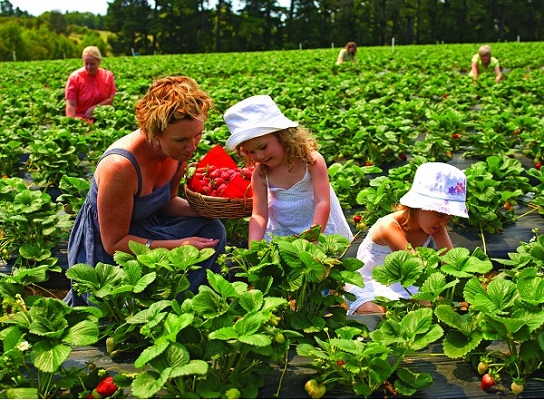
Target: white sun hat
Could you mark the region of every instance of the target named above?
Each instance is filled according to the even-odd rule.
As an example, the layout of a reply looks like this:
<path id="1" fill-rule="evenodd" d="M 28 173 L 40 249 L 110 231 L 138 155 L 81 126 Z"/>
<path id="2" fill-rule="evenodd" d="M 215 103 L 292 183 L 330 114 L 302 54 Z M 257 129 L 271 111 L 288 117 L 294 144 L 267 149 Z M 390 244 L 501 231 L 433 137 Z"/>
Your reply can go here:
<path id="1" fill-rule="evenodd" d="M 436 162 L 429 162 L 420 165 L 416 171 L 411 189 L 400 199 L 400 203 L 405 206 L 457 216 L 465 218 L 469 217 L 466 206 L 466 177 L 464 173 L 454 166 L 446 163 Z"/>
<path id="2" fill-rule="evenodd" d="M 280 110 L 270 96 L 266 95 L 255 95 L 239 102 L 227 109 L 224 115 L 224 119 L 231 134 L 226 143 L 226 148 L 231 151 L 235 149 L 240 144 L 248 140 L 258 137 L 280 130 L 297 127 L 299 124 L 287 118 Z"/>

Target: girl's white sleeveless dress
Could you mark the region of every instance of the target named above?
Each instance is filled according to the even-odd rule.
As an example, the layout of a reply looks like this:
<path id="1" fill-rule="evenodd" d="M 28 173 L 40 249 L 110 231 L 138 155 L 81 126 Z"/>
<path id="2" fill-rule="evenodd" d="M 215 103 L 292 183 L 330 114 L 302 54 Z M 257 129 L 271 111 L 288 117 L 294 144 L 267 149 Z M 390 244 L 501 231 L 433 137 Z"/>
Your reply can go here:
<path id="1" fill-rule="evenodd" d="M 375 266 L 384 264 L 386 256 L 392 253 L 392 250 L 387 246 L 377 244 L 372 241 L 372 231 L 373 225 L 369 230 L 365 238 L 358 248 L 357 254 L 357 258 L 365 263 L 359 270 L 365 284 L 364 288 L 348 284 L 345 285 L 344 289 L 349 292 L 355 295 L 356 299 L 352 301 L 346 300 L 348 310 L 347 314 L 350 315 L 354 313 L 358 307 L 367 302 L 372 301 L 378 296 L 388 297 L 391 300 L 397 300 L 401 298 L 410 298 L 409 292 L 412 294 L 418 293 L 419 288 L 414 286 L 408 287 L 408 291 L 399 283 L 395 283 L 389 286 L 384 285 L 374 280 L 372 276 L 372 272 Z M 431 242 L 430 234 L 422 247 L 428 247 Z M 381 218 L 379 221 L 384 218 L 388 218 L 389 216 Z"/>
<path id="2" fill-rule="evenodd" d="M 275 187 L 269 185 L 268 178 L 266 181 L 268 192 L 268 223 L 265 236 L 266 241 L 270 240 L 269 234 L 280 236 L 290 236 L 299 234 L 311 227 L 315 208 L 314 200 L 313 187 L 310 174 L 307 169 L 303 179 L 298 182 L 288 189 Z M 353 234 L 348 224 L 337 197 L 332 187 L 330 185 L 330 212 L 328 222 L 324 232 L 326 234 L 340 234 L 353 241 Z"/>

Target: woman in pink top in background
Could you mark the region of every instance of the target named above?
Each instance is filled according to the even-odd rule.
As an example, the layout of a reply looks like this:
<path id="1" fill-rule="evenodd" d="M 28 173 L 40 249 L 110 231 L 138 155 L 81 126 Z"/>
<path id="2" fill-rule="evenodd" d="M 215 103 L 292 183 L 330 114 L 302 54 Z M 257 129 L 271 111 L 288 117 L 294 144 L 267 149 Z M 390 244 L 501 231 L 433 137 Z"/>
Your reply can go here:
<path id="1" fill-rule="evenodd" d="M 103 105 L 112 105 L 116 91 L 116 87 L 113 74 L 112 72 L 99 67 L 102 60 L 100 50 L 95 46 L 88 46 L 83 50 L 82 55 L 84 66 L 72 73 L 68 79 L 65 90 L 66 106 L 66 116 L 71 117 L 82 118 L 90 122 L 94 122 L 93 113 L 96 106 Z"/>

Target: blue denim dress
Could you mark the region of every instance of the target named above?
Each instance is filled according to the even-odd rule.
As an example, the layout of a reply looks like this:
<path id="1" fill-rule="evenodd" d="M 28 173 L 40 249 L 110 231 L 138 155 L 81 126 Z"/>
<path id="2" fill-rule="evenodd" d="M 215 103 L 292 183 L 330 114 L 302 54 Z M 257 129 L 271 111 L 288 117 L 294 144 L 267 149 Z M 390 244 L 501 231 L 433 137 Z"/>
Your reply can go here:
<path id="1" fill-rule="evenodd" d="M 104 153 L 99 161 L 111 154 L 117 154 L 125 157 L 130 160 L 137 172 L 138 184 L 138 190 L 134 197 L 134 203 L 129 234 L 155 240 L 169 240 L 195 236 L 215 239 L 219 239 L 215 254 L 209 259 L 203 262 L 200 269 L 191 272 L 189 276 L 191 283 L 190 290 L 196 293 L 199 286 L 207 283 L 206 276 L 206 269 L 211 269 L 215 272 L 219 272 L 220 268 L 216 264 L 216 260 L 219 254 L 223 253 L 226 243 L 226 231 L 222 223 L 217 219 L 210 219 L 202 217 L 170 217 L 162 215 L 159 211 L 170 201 L 170 182 L 145 196 L 140 196 L 141 186 L 141 172 L 138 164 L 133 154 L 124 149 L 111 149 Z M 115 265 L 113 257 L 105 251 L 101 239 L 98 219 L 97 204 L 97 198 L 98 188 L 93 177 L 89 192 L 82 208 L 76 217 L 68 242 L 68 267 L 80 263 L 95 266 L 100 262 L 107 264 Z M 79 296 L 71 289 L 63 300 L 70 306 L 87 305 L 88 295 Z"/>

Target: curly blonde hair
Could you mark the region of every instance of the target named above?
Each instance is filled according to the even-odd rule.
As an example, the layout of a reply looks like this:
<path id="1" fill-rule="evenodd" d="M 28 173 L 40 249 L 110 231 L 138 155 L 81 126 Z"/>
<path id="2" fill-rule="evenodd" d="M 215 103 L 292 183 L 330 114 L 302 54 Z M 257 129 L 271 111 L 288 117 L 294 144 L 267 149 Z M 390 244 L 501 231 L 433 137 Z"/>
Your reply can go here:
<path id="1" fill-rule="evenodd" d="M 141 132 L 144 133 L 148 141 L 150 141 L 165 130 L 168 125 L 182 119 L 193 120 L 204 117 L 206 119 L 210 110 L 213 106 L 213 101 L 207 93 L 201 90 L 196 81 L 189 77 L 185 76 L 175 76 L 173 77 L 161 78 L 153 82 L 146 94 L 139 100 L 136 106 L 136 117 Z"/>
<path id="2" fill-rule="evenodd" d="M 308 129 L 300 126 L 297 127 L 289 128 L 273 132 L 272 133 L 279 141 L 287 155 L 289 171 L 291 171 L 295 164 L 295 160 L 299 159 L 306 164 L 313 164 L 315 161 L 312 156 L 311 152 L 318 149 L 318 144 L 316 140 Z M 238 155 L 245 157 L 247 166 L 253 166 L 257 163 L 244 151 L 243 142 L 236 147 Z M 268 173 L 268 169 L 266 165 L 261 165 L 260 175 L 264 177 Z"/>

